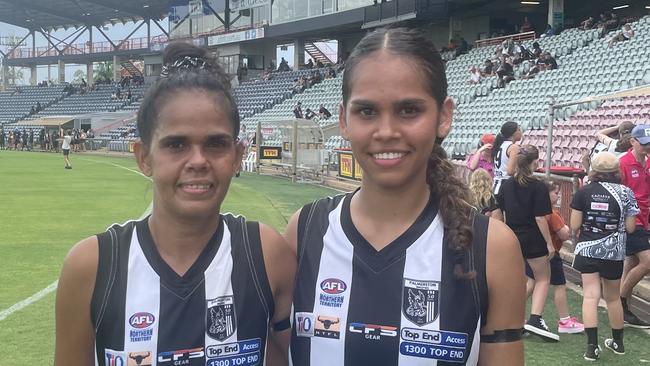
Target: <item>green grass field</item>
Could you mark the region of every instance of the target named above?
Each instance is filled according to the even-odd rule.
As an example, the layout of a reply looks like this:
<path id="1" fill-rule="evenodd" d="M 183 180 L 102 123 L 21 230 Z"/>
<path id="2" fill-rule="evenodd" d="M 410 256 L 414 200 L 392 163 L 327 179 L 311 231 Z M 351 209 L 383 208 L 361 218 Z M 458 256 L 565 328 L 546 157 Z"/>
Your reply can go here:
<path id="1" fill-rule="evenodd" d="M 130 159 L 75 154 L 71 157 L 74 169 L 63 170 L 63 158 L 57 154 L 0 151 L 0 313 L 45 288 L 57 279 L 64 256 L 74 243 L 85 237 L 104 230 L 111 224 L 140 216 L 149 206 L 151 199 L 150 182 L 138 173 L 136 163 Z M 286 179 L 245 174 L 234 180 L 223 210 L 244 214 L 247 218 L 266 222 L 282 231 L 290 215 L 305 203 L 334 192 L 317 186 L 293 184 Z M 52 365 L 53 360 L 54 338 L 54 292 L 0 321 L 0 366 Z M 562 335 L 560 343 L 545 343 L 533 337 L 526 339 L 526 365 L 578 365 L 587 363 L 581 358 L 586 337 L 582 335 Z M 626 330 L 625 338 L 627 352 L 626 356 L 617 356 L 605 351 L 600 363 L 606 365 L 636 365 L 650 362 L 649 335 L 636 330 Z M 570 307 L 575 315 L 580 309 L 580 298 L 575 292 L 569 292 Z M 610 334 L 606 322 L 606 313 L 602 311 L 600 341 Z M 556 316 L 550 300 L 545 318 L 554 327 Z"/>

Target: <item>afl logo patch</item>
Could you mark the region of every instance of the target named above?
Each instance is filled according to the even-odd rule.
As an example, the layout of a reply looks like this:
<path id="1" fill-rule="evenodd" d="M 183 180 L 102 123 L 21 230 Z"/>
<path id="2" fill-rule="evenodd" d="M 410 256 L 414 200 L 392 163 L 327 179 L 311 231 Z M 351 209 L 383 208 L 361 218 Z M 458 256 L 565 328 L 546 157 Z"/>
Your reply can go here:
<path id="1" fill-rule="evenodd" d="M 320 286 L 323 292 L 330 294 L 339 294 L 343 293 L 347 289 L 347 285 L 342 280 L 334 278 L 328 278 L 321 282 Z"/>
<path id="2" fill-rule="evenodd" d="M 132 315 L 129 319 L 129 324 L 133 327 L 139 329 L 146 328 L 152 325 L 155 321 L 155 317 L 151 313 L 145 312 L 139 312 Z"/>

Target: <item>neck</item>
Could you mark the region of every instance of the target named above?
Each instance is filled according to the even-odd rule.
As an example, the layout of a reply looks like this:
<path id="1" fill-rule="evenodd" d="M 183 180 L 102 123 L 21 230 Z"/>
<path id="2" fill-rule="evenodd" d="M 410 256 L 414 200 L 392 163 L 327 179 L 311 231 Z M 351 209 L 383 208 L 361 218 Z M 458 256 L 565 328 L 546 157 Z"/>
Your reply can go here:
<path id="1" fill-rule="evenodd" d="M 180 218 L 169 214 L 165 212 L 157 211 L 154 205 L 154 211 L 149 219 L 148 225 L 156 247 L 161 255 L 165 259 L 172 258 L 181 262 L 188 262 L 193 263 L 204 248 L 217 229 L 220 222 L 219 209 L 215 209 L 216 215 L 200 219 L 184 217 Z"/>
<path id="2" fill-rule="evenodd" d="M 635 149 L 632 150 L 634 156 L 638 162 L 643 163 L 645 162 L 647 154 L 643 152 L 639 151 L 638 151 Z"/>
<path id="3" fill-rule="evenodd" d="M 361 190 L 352 198 L 351 209 L 373 221 L 390 223 L 413 222 L 427 205 L 430 195 L 430 191 L 427 184 L 415 184 L 397 189 L 389 189 L 369 184 L 362 184 Z"/>

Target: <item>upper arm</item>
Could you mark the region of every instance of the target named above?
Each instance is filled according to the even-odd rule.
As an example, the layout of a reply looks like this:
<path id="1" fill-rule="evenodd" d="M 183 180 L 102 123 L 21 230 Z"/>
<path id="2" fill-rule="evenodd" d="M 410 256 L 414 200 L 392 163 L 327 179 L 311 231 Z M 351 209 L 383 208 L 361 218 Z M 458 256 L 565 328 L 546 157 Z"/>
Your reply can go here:
<path id="1" fill-rule="evenodd" d="M 55 309 L 56 327 L 55 366 L 82 365 L 89 365 L 94 363 L 94 353 L 93 349 L 95 334 L 91 318 L 91 303 L 97 271 L 99 254 L 97 237 L 93 236 L 83 240 L 72 248 L 65 259 L 58 284 Z"/>
<path id="2" fill-rule="evenodd" d="M 506 156 L 507 156 L 509 160 L 508 161 L 507 171 L 509 175 L 513 175 L 516 165 L 518 157 L 518 153 L 520 149 L 520 145 L 512 143 L 506 150 Z"/>
<path id="3" fill-rule="evenodd" d="M 629 216 L 625 218 L 625 227 L 627 232 L 629 233 L 633 233 L 636 229 L 636 216 Z"/>
<path id="4" fill-rule="evenodd" d="M 273 295 L 275 306 L 275 310 L 270 325 L 280 322 L 285 321 L 290 318 L 291 308 L 295 275 L 297 265 L 295 253 L 291 249 L 284 238 L 272 228 L 266 225 L 260 223 L 260 233 L 263 249 L 264 260 L 268 279 Z M 269 339 L 266 358 L 266 365 L 288 365 L 288 349 L 291 331 L 288 327 L 287 329 L 276 331 L 272 329 L 269 332 Z"/>
<path id="5" fill-rule="evenodd" d="M 526 299 L 525 290 L 524 261 L 518 241 L 513 232 L 504 224 L 495 220 L 490 220 L 487 243 L 486 264 L 486 272 L 489 304 L 486 322 L 481 331 L 481 335 L 490 335 L 497 331 L 514 329 L 519 331 L 522 327 L 525 315 L 525 303 Z M 523 343 L 521 339 L 515 341 L 502 343 L 480 343 L 479 365 L 523 365 L 524 356 L 523 349 Z"/>

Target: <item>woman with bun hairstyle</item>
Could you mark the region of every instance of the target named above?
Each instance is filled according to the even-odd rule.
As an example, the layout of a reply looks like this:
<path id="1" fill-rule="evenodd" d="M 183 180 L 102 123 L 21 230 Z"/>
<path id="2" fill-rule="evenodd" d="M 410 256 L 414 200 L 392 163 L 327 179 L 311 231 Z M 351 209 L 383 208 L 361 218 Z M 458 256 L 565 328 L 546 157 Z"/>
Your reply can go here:
<path id="1" fill-rule="evenodd" d="M 295 268 L 295 258 L 282 237 L 273 228 L 220 211 L 232 178 L 239 169 L 244 146 L 237 140 L 240 123 L 228 76 L 206 50 L 187 43 L 172 43 L 164 50 L 162 75 L 148 90 L 138 113 L 137 123 L 140 139 L 135 145 L 135 157 L 141 172 L 152 180 L 153 210 L 144 219 L 111 226 L 106 232 L 86 238 L 72 248 L 64 262 L 56 297 L 56 366 L 92 365 L 107 366 L 132 364 L 163 365 L 288 365 L 289 317 Z"/>

